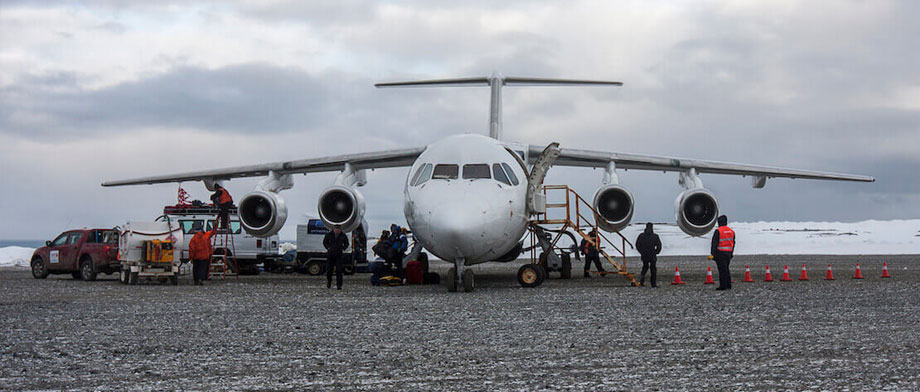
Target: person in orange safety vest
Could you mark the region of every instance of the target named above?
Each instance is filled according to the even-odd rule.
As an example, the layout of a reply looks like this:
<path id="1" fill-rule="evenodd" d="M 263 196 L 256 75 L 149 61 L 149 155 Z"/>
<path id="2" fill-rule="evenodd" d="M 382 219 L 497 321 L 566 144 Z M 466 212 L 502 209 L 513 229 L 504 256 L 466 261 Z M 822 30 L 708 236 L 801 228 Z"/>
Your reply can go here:
<path id="1" fill-rule="evenodd" d="M 736 236 L 734 230 L 727 226 L 727 216 L 723 215 L 718 217 L 719 227 L 715 230 L 711 244 L 711 254 L 717 265 L 719 278 L 719 287 L 715 290 L 727 290 L 731 289 L 731 279 L 729 267 L 731 259 L 732 259 L 736 241 Z"/>
<path id="2" fill-rule="evenodd" d="M 189 257 L 192 261 L 193 265 L 193 277 L 195 285 L 203 285 L 203 281 L 207 280 L 210 264 L 210 259 L 213 252 L 211 244 L 211 237 L 215 234 L 217 229 L 216 225 L 211 231 L 205 233 L 202 229 L 201 223 L 196 223 L 192 230 L 194 234 L 188 245 L 189 251 Z"/>
<path id="3" fill-rule="evenodd" d="M 233 205 L 233 200 L 228 191 L 218 183 L 214 183 L 214 193 L 211 197 L 212 202 L 219 208 L 218 218 L 215 224 L 218 227 L 222 229 L 227 229 L 229 222 L 229 208 Z"/>

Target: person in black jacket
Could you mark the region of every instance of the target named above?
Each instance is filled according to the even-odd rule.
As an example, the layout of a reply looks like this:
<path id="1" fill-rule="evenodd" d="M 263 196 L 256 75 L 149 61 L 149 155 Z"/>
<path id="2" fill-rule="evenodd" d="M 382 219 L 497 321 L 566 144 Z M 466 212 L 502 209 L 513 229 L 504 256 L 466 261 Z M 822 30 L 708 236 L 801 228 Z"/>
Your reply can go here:
<path id="1" fill-rule="evenodd" d="M 733 256 L 733 251 L 735 244 L 735 233 L 727 224 L 727 216 L 722 215 L 718 217 L 719 227 L 715 230 L 711 244 L 711 254 L 717 265 L 719 277 L 719 287 L 715 290 L 730 290 L 732 281 L 729 268 L 730 262 Z"/>
<path id="2" fill-rule="evenodd" d="M 640 284 L 644 285 L 646 273 L 650 270 L 651 274 L 650 279 L 651 287 L 657 287 L 657 269 L 656 265 L 657 259 L 657 254 L 659 254 L 662 248 L 662 244 L 658 235 L 654 233 L 652 223 L 648 221 L 644 232 L 639 234 L 635 242 L 636 248 L 639 251 L 643 265 L 640 277 Z"/>
<path id="3" fill-rule="evenodd" d="M 349 246 L 348 236 L 341 229 L 336 227 L 332 231 L 327 233 L 324 237 L 323 244 L 327 251 L 326 278 L 327 276 L 327 288 L 331 288 L 332 280 L 333 267 L 335 267 L 337 289 L 342 290 L 343 281 L 344 265 L 343 254 Z"/>
<path id="4" fill-rule="evenodd" d="M 596 230 L 592 230 L 589 235 L 595 243 L 594 245 L 590 244 L 586 239 L 581 239 L 580 248 L 585 256 L 584 273 L 584 277 L 586 278 L 590 277 L 589 271 L 591 263 L 593 262 L 597 268 L 598 272 L 604 272 L 604 270 L 599 259 L 599 251 L 597 245 L 599 242 Z"/>

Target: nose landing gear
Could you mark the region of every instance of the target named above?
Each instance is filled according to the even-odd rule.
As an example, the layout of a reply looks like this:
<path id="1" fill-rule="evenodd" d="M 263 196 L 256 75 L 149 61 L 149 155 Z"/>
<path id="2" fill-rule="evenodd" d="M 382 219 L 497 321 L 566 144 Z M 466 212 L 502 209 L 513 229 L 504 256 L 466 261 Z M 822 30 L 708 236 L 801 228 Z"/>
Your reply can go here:
<path id="1" fill-rule="evenodd" d="M 454 260 L 454 267 L 448 271 L 447 283 L 449 292 L 457 292 L 461 286 L 464 292 L 472 292 L 475 287 L 475 279 L 473 271 L 468 269 L 464 269 L 465 258 L 458 258 Z"/>

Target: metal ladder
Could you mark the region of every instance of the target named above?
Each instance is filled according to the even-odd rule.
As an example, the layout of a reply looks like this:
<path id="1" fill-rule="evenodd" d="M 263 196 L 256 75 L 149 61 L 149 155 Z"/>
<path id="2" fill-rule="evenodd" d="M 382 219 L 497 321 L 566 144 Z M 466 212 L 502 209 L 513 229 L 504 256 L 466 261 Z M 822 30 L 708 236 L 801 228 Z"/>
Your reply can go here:
<path id="1" fill-rule="evenodd" d="M 210 264 L 209 273 L 209 277 L 216 276 L 223 280 L 228 276 L 235 276 L 238 280 L 239 270 L 235 255 L 235 250 L 234 237 L 232 233 L 232 228 L 228 221 L 228 229 L 217 228 L 217 233 L 212 239 L 212 249 L 217 250 L 224 250 L 218 253 L 212 254 Z M 227 256 L 228 250 L 230 254 Z M 215 226 L 217 222 L 215 219 Z"/>
<path id="2" fill-rule="evenodd" d="M 594 272 L 598 274 L 617 274 L 622 276 L 634 286 L 640 286 L 634 275 L 626 270 L 626 246 L 634 247 L 619 231 L 614 233 L 621 238 L 621 246 L 617 246 L 612 242 L 599 230 L 596 222 L 599 218 L 596 211 L 589 203 L 572 189 L 564 185 L 546 185 L 540 187 L 545 199 L 549 191 L 564 191 L 565 203 L 546 203 L 544 212 L 536 214 L 535 218 L 530 221 L 528 226 L 532 243 L 538 243 L 548 258 L 559 258 L 553 250 L 564 233 L 570 229 L 587 241 L 591 245 L 597 247 L 599 254 L 610 264 L 614 267 L 613 271 Z M 548 213 L 550 209 L 564 209 L 565 217 L 556 217 L 550 218 Z M 545 235 L 547 231 L 557 232 L 551 241 L 546 239 Z M 605 242 L 616 254 L 610 255 L 604 248 Z M 560 225 L 559 229 L 548 230 L 545 226 Z M 531 261 L 535 260 L 535 248 L 531 248 Z M 588 234 L 592 229 L 598 234 L 596 238 Z M 589 214 L 591 219 L 584 215 Z"/>

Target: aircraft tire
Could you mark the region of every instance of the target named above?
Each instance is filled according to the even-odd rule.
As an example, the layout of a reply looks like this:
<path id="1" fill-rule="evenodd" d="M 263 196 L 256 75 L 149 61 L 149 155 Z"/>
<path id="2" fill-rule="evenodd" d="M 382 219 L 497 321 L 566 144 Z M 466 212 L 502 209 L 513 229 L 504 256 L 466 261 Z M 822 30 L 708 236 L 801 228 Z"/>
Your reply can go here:
<path id="1" fill-rule="evenodd" d="M 449 292 L 458 292 L 457 281 L 457 276 L 455 268 L 450 268 L 447 274 L 447 287 Z"/>
<path id="2" fill-rule="evenodd" d="M 463 286 L 464 292 L 470 292 L 474 291 L 475 287 L 475 280 L 473 271 L 469 269 L 465 269 L 463 273 Z"/>
<path id="3" fill-rule="evenodd" d="M 570 256 L 567 254 L 563 254 L 562 259 L 561 279 L 571 279 L 571 274 L 572 266 Z"/>
<path id="4" fill-rule="evenodd" d="M 519 268 L 517 275 L 518 282 L 521 286 L 530 288 L 537 287 L 541 284 L 545 276 L 541 267 L 535 264 L 525 264 Z"/>

